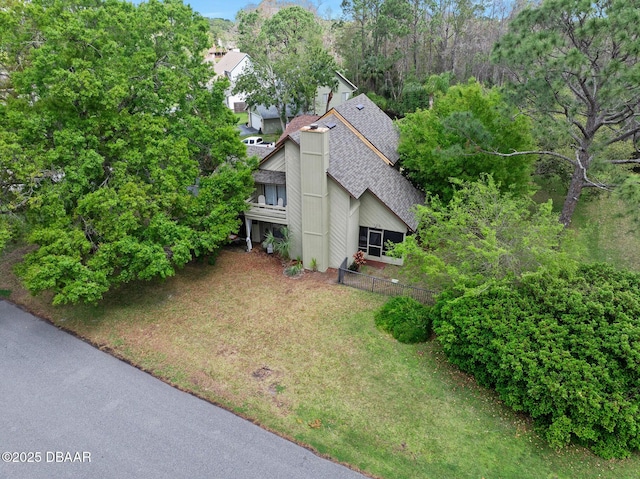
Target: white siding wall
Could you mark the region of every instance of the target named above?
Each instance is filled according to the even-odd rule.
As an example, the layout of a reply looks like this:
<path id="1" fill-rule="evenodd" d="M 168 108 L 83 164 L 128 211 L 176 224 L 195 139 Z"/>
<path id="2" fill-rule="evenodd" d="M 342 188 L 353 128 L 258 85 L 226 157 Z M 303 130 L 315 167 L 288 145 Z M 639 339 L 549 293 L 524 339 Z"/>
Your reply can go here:
<path id="1" fill-rule="evenodd" d="M 227 106 L 231 109 L 233 109 L 236 102 L 244 102 L 247 96 L 243 93 L 239 93 L 234 96 L 231 92 L 235 85 L 237 78 L 246 70 L 249 60 L 247 55 L 241 61 L 230 73 L 230 88 L 226 91 L 227 99 Z"/>

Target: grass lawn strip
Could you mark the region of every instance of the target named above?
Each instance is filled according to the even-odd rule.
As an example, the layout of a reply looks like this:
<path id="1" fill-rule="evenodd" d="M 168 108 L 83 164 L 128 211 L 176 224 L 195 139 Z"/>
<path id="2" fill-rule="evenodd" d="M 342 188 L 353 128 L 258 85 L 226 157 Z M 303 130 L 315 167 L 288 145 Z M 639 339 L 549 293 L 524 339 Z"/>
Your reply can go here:
<path id="1" fill-rule="evenodd" d="M 373 327 L 373 313 L 386 298 L 336 285 L 334 275 L 307 272 L 296 280 L 284 277 L 279 261 L 259 252 L 225 251 L 214 265 L 191 264 L 169 281 L 130 285 L 112 293 L 99 306 L 50 307 L 46 297 L 30 298 L 10 274 L 10 264 L 20 256 L 16 251 L 4 258 L 0 289 L 11 290 L 10 299 L 177 386 L 234 411 L 278 433 L 375 476 L 390 478 L 638 478 L 640 456 L 624 461 L 603 461 L 575 445 L 559 452 L 550 450 L 532 429 L 530 422 L 505 408 L 491 391 L 478 387 L 472 379 L 449 366 L 436 342 L 404 346 Z"/>

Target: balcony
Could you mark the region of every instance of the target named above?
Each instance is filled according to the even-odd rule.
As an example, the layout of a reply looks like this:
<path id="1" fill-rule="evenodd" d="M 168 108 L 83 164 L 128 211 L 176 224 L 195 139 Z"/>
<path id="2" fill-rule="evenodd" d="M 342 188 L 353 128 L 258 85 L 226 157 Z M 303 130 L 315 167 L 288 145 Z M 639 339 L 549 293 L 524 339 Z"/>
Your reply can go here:
<path id="1" fill-rule="evenodd" d="M 246 200 L 250 207 L 245 213 L 245 218 L 256 221 L 262 221 L 286 225 L 288 224 L 287 215 L 287 210 L 286 206 L 270 205 L 265 203 L 263 195 L 254 194 Z"/>

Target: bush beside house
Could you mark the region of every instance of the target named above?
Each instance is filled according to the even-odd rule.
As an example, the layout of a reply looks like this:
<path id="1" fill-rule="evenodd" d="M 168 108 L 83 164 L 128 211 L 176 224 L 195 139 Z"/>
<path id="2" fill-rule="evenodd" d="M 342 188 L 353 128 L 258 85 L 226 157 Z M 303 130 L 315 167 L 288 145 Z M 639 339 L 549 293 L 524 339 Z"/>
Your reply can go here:
<path id="1" fill-rule="evenodd" d="M 378 328 L 391 334 L 394 338 L 403 343 L 415 343 L 427 341 L 431 333 L 431 327 L 430 308 L 409 297 L 399 296 L 390 299 L 375 315 L 375 323 Z"/>
<path id="2" fill-rule="evenodd" d="M 504 402 L 517 411 L 524 411 L 531 415 L 550 445 L 561 448 L 572 441 L 585 446 L 604 458 L 623 458 L 640 449 L 640 288 L 640 274 L 619 271 L 607 265 L 586 265 L 578 268 L 577 272 L 552 275 L 543 271 L 523 276 L 519 285 L 494 285 L 481 292 L 453 298 L 446 293 L 441 294 L 434 310 L 434 329 L 450 361 L 474 376 L 481 385 L 494 387 Z"/>

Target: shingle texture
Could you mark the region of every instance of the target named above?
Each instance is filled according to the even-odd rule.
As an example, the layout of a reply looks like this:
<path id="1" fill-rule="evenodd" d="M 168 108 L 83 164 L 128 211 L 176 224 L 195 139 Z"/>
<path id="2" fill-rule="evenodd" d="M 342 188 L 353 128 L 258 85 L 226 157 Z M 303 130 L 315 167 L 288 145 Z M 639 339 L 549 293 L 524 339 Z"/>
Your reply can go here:
<path id="1" fill-rule="evenodd" d="M 266 120 L 269 119 L 278 119 L 280 116 L 276 106 L 273 105 L 267 108 L 266 106 L 262 105 L 257 105 L 255 108 L 255 112 L 262 118 Z M 292 117 L 293 113 L 290 107 L 287 105 L 286 111 L 287 117 Z"/>
<path id="2" fill-rule="evenodd" d="M 361 94 L 334 108 L 341 115 L 360 133 L 365 137 L 394 165 L 399 159 L 398 149 L 399 135 L 398 130 L 389 116 L 364 94 Z M 331 111 L 326 114 L 331 114 Z"/>
<path id="3" fill-rule="evenodd" d="M 360 198 L 364 192 L 368 190 L 384 204 L 412 230 L 417 229 L 417 223 L 413 210 L 413 205 L 424 203 L 424 195 L 410 184 L 408 180 L 395 168 L 387 164 L 371 149 L 363 144 L 362 140 L 347 126 L 335 116 L 331 115 L 318 122 L 322 125 L 325 120 L 336 122 L 336 126 L 330 130 L 329 142 L 330 146 L 330 160 L 328 174 L 355 198 Z"/>
<path id="4" fill-rule="evenodd" d="M 261 159 L 265 158 L 269 154 L 274 151 L 274 147 L 264 147 L 252 145 L 247 145 L 247 156 L 256 156 Z"/>
<path id="5" fill-rule="evenodd" d="M 286 185 L 286 176 L 285 172 L 266 170 L 258 169 L 253 173 L 253 177 L 256 183 L 267 184 Z"/>

